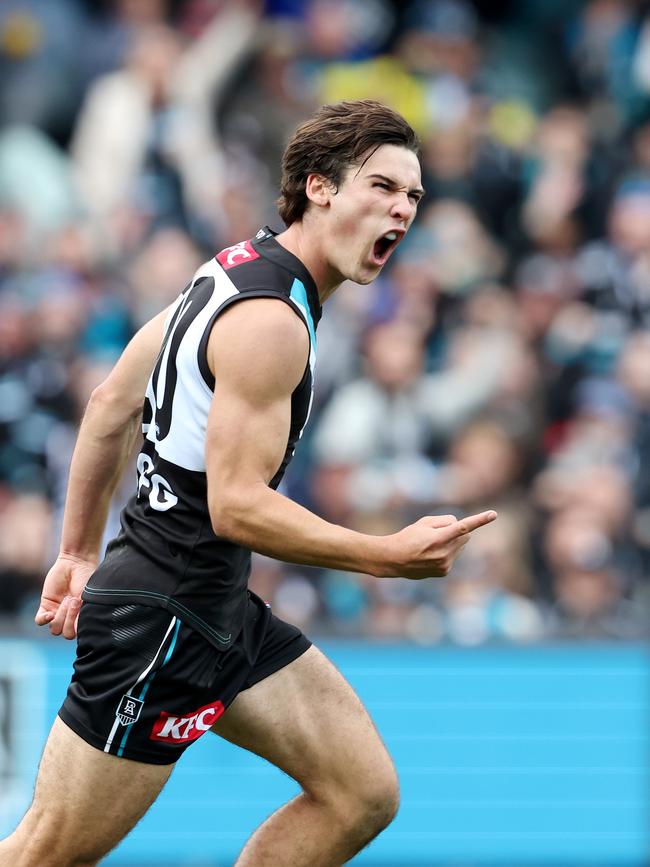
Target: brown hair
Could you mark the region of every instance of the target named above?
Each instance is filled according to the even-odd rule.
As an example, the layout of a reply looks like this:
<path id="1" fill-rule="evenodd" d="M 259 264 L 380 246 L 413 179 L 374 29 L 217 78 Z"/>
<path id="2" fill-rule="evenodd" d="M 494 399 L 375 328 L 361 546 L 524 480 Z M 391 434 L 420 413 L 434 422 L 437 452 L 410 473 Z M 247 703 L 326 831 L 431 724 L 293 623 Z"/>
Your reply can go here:
<path id="1" fill-rule="evenodd" d="M 343 101 L 322 106 L 314 117 L 300 125 L 288 143 L 282 158 L 281 194 L 277 202 L 279 214 L 287 226 L 302 218 L 308 205 L 306 184 L 309 174 L 316 173 L 325 177 L 337 188 L 346 168 L 362 161 L 363 157 L 386 143 L 405 147 L 418 155 L 419 141 L 414 131 L 400 114 L 379 102 L 371 100 Z"/>

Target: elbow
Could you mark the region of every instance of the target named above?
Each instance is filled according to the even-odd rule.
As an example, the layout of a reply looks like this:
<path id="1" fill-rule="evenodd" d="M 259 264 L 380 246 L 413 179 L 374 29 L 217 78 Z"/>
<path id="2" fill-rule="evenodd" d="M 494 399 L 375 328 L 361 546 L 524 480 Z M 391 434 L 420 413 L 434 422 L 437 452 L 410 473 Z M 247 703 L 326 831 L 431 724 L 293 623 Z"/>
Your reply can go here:
<path id="1" fill-rule="evenodd" d="M 88 408 L 97 407 L 102 407 L 110 404 L 111 400 L 111 391 L 105 382 L 95 386 L 91 392 L 88 402 Z"/>
<path id="2" fill-rule="evenodd" d="M 128 395 L 112 387 L 108 381 L 104 381 L 95 387 L 90 394 L 90 398 L 88 402 L 88 407 L 95 407 L 101 410 L 108 410 L 113 414 L 123 416 L 126 421 L 142 412 L 142 408 L 143 400 L 135 400 L 133 395 Z"/>
<path id="3" fill-rule="evenodd" d="M 114 419 L 118 425 L 126 424 L 133 419 L 139 417 L 142 411 L 143 400 L 137 401 L 123 393 L 118 391 L 105 381 L 92 390 L 87 407 L 88 411 L 96 410 L 108 419 Z"/>
<path id="4" fill-rule="evenodd" d="M 241 508 L 235 500 L 221 495 L 218 502 L 211 501 L 209 505 L 210 516 L 213 532 L 220 537 L 239 544 L 245 544 L 245 527 L 241 515 Z"/>
<path id="5" fill-rule="evenodd" d="M 215 534 L 220 537 L 249 548 L 253 547 L 260 534 L 267 527 L 270 517 L 268 503 L 266 497 L 268 490 L 266 482 L 253 480 L 229 473 L 225 477 L 221 476 L 208 478 L 208 504 L 212 528 Z"/>
<path id="6" fill-rule="evenodd" d="M 232 535 L 235 531 L 232 522 L 223 508 L 216 510 L 211 507 L 210 512 L 211 523 L 212 529 L 216 536 L 227 539 L 232 539 Z"/>

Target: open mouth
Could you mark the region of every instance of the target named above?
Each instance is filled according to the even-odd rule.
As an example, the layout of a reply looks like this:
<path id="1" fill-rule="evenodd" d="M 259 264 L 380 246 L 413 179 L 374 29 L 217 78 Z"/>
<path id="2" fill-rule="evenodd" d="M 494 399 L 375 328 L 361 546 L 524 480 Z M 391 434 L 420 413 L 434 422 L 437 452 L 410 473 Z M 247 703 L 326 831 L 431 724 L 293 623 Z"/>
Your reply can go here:
<path id="1" fill-rule="evenodd" d="M 403 236 L 403 233 L 394 230 L 386 233 L 379 238 L 374 244 L 372 254 L 373 263 L 378 266 L 384 265 Z"/>

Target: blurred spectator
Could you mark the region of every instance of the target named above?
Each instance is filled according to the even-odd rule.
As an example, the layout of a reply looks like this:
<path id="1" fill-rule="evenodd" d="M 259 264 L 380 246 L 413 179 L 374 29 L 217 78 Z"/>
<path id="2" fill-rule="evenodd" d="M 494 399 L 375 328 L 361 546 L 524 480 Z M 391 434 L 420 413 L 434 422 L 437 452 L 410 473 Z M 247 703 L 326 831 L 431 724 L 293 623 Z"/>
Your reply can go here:
<path id="1" fill-rule="evenodd" d="M 60 140 L 65 140 L 82 92 L 78 48 L 83 40 L 83 18 L 79 5 L 68 0 L 6 0 L 0 6 L 0 113 L 4 125 L 23 125 L 40 129 Z"/>
<path id="2" fill-rule="evenodd" d="M 111 72 L 123 66 L 128 52 L 130 43 L 139 29 L 158 24 L 163 24 L 168 20 L 171 10 L 171 0 L 108 0 L 108 2 L 89 4 L 92 14 L 86 22 L 83 44 L 79 47 L 85 86 L 98 76 Z"/>
<path id="3" fill-rule="evenodd" d="M 521 477 L 524 459 L 521 448 L 507 428 L 500 423 L 487 419 L 476 421 L 467 426 L 454 438 L 449 449 L 448 462 L 442 469 L 438 500 L 459 504 L 470 513 L 480 509 L 482 503 L 491 502 L 498 511 L 501 504 L 520 497 L 521 493 L 517 486 Z"/>
<path id="4" fill-rule="evenodd" d="M 150 23 L 134 32 L 123 68 L 94 80 L 78 118 L 71 148 L 78 188 L 85 209 L 104 233 L 121 209 L 130 206 L 155 225 L 171 224 L 204 232 L 212 242 L 219 226 L 218 201 L 223 175 L 219 146 L 209 113 L 212 101 L 217 99 L 219 90 L 251 38 L 256 14 L 243 3 L 221 8 L 199 38 L 185 45 L 180 33 L 163 22 Z"/>
<path id="5" fill-rule="evenodd" d="M 639 35 L 639 23 L 635 13 L 634 5 L 622 0 L 592 0 L 585 4 L 569 27 L 569 43 L 578 84 L 584 94 L 598 110 L 597 120 L 604 133 L 606 124 L 610 126 L 607 135 L 614 135 L 624 122 L 635 115 L 637 87 L 632 71 L 632 66 Z M 637 63 L 642 63 L 639 52 Z"/>
<path id="6" fill-rule="evenodd" d="M 561 638 L 606 640 L 610 639 L 635 640 L 647 639 L 649 635 L 647 609 L 625 597 L 621 584 L 621 577 L 610 564 L 605 562 L 583 567 L 564 565 L 555 577 L 554 586 L 555 603 L 550 613 L 549 633 L 551 637 Z"/>
<path id="7" fill-rule="evenodd" d="M 202 260 L 191 238 L 184 232 L 177 228 L 171 227 L 154 232 L 140 248 L 130 267 L 127 275 L 132 294 L 130 299 L 132 315 L 139 327 L 174 300 L 184 286 L 201 263 Z"/>
<path id="8" fill-rule="evenodd" d="M 30 253 L 48 232 L 55 231 L 74 216 L 76 203 L 68 158 L 51 139 L 37 129 L 27 126 L 8 126 L 0 132 L 0 207 L 14 213 L 24 224 L 29 233 L 28 241 Z"/>
<path id="9" fill-rule="evenodd" d="M 320 467 L 313 484 L 314 496 L 321 511 L 332 520 L 350 523 L 352 512 L 365 513 L 384 508 L 390 502 L 427 499 L 432 485 L 433 469 L 424 454 L 430 427 L 427 420 L 429 412 L 421 387 L 424 356 L 424 339 L 415 327 L 406 323 L 394 322 L 374 326 L 366 334 L 364 343 L 365 377 L 339 389 L 323 415 L 315 437 L 315 451 Z"/>
<path id="10" fill-rule="evenodd" d="M 574 214 L 586 194 L 585 185 L 586 161 L 589 153 L 588 128 L 584 113 L 567 107 L 561 107 L 550 111 L 537 127 L 534 159 L 528 169 L 532 179 L 523 208 L 523 224 L 529 236 L 541 249 L 563 253 L 573 248 L 579 238 L 579 227 L 575 224 Z"/>
<path id="11" fill-rule="evenodd" d="M 30 604 L 36 606 L 40 593 L 44 571 L 48 568 L 48 543 L 50 536 L 50 507 L 46 498 L 39 495 L 15 494 L 0 500 L 0 613 L 7 612 L 18 615 Z"/>
<path id="12" fill-rule="evenodd" d="M 493 280 L 500 275 L 503 265 L 502 252 L 480 223 L 474 210 L 467 205 L 452 199 L 444 199 L 423 208 L 413 234 L 407 237 L 403 254 L 407 256 L 411 247 L 425 248 L 429 251 L 427 258 L 432 278 L 444 293 L 451 295 L 469 292 L 484 282 Z"/>

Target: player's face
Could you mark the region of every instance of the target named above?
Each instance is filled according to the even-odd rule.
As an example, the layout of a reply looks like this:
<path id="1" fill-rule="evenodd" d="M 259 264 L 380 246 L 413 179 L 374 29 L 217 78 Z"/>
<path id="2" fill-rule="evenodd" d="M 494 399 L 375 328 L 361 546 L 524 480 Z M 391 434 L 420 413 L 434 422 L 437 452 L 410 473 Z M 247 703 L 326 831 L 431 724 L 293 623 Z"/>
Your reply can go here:
<path id="1" fill-rule="evenodd" d="M 418 159 L 412 151 L 397 145 L 382 145 L 360 166 L 351 166 L 346 172 L 336 194 L 330 200 L 327 231 L 327 256 L 330 267 L 344 279 L 350 279 L 363 285 L 375 279 L 408 230 L 415 216 L 418 203 L 423 193 Z"/>

